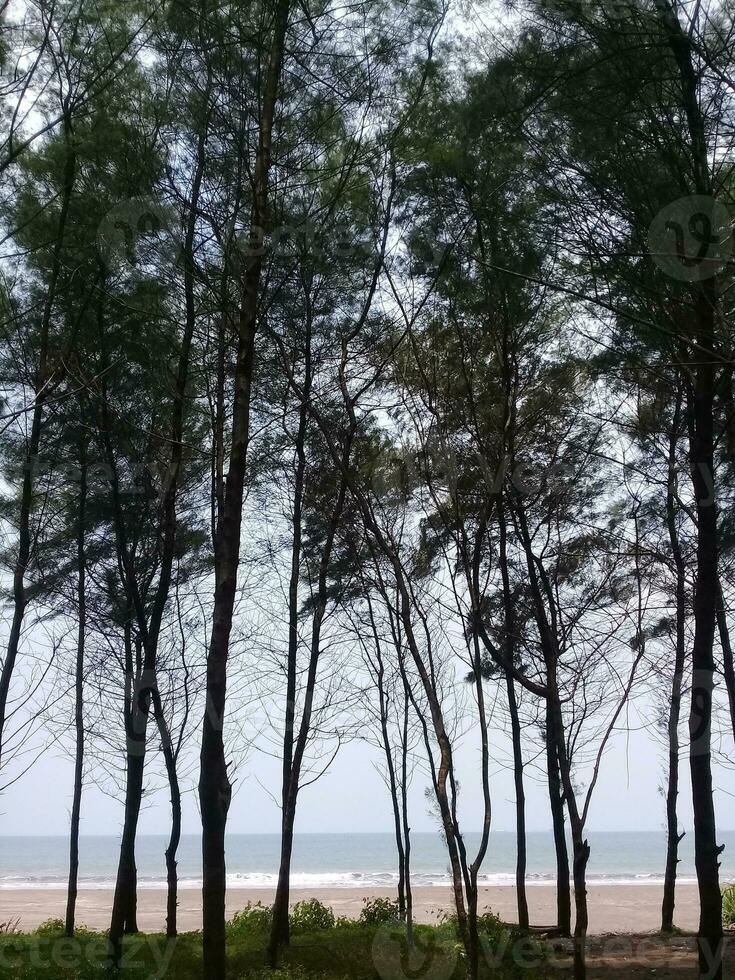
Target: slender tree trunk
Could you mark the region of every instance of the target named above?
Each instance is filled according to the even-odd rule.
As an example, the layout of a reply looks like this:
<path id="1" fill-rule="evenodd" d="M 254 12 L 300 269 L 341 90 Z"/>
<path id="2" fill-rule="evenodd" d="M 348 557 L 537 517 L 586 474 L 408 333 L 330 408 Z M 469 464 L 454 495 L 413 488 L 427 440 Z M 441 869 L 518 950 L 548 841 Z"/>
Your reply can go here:
<path id="1" fill-rule="evenodd" d="M 529 914 L 526 890 L 527 846 L 526 837 L 525 800 L 524 780 L 523 776 L 524 768 L 521 734 L 514 680 L 510 672 L 506 672 L 506 683 L 512 735 L 516 805 L 517 855 L 516 868 L 516 885 L 519 925 L 521 929 L 529 929 Z"/>
<path id="2" fill-rule="evenodd" d="M 307 285 L 306 291 L 307 305 L 303 396 L 300 404 L 298 425 L 295 442 L 296 462 L 293 503 L 291 567 L 289 585 L 289 629 L 286 670 L 287 678 L 283 749 L 281 805 L 282 809 L 281 848 L 278 881 L 274 900 L 269 951 L 270 964 L 275 967 L 279 948 L 290 943 L 289 907 L 290 891 L 290 871 L 293 841 L 293 825 L 295 818 L 295 800 L 292 807 L 290 799 L 294 749 L 298 642 L 299 582 L 301 573 L 302 517 L 306 462 L 305 445 L 307 421 L 307 400 L 310 395 L 312 375 L 311 362 L 311 331 L 312 319 Z"/>
<path id="3" fill-rule="evenodd" d="M 312 628 L 307 678 L 304 693 L 304 703 L 289 774 L 283 811 L 281 859 L 276 900 L 278 910 L 274 907 L 273 922 L 268 950 L 269 963 L 275 967 L 277 963 L 279 950 L 283 944 L 282 919 L 288 920 L 288 908 L 290 888 L 290 868 L 296 812 L 303 760 L 310 732 L 317 672 L 321 649 L 321 631 L 327 604 L 327 577 L 334 539 L 344 506 L 347 486 L 343 476 L 340 483 L 336 502 L 330 517 L 327 534 L 320 559 L 317 590 L 312 617 Z M 354 433 L 350 433 L 345 446 L 345 463 L 349 455 L 352 437 Z M 276 915 L 278 911 L 278 925 Z"/>
<path id="4" fill-rule="evenodd" d="M 733 735 L 735 740 L 735 667 L 733 657 L 733 653 L 727 620 L 727 614 L 721 584 L 718 593 L 717 622 L 723 659 L 723 670 L 727 691 Z"/>
<path id="5" fill-rule="evenodd" d="M 126 737 L 126 782 L 123 826 L 108 940 L 110 961 L 113 966 L 120 966 L 122 955 L 123 935 L 137 933 L 137 870 L 135 858 L 135 846 L 142 796 L 145 759 L 145 741 L 146 737 L 145 718 L 140 709 L 140 691 L 141 665 L 139 652 L 134 673 L 130 622 L 125 625 L 126 666 L 126 698 L 125 715 Z"/>
<path id="6" fill-rule="evenodd" d="M 402 921 L 406 919 L 406 863 L 398 782 L 392 744 L 389 731 L 389 714 L 390 698 L 384 687 L 385 669 L 381 646 L 369 591 L 365 593 L 370 620 L 370 624 L 375 648 L 376 663 L 370 658 L 371 667 L 375 675 L 378 698 L 379 715 L 382 747 L 386 762 L 386 768 L 393 815 L 394 831 L 398 861 L 398 899 L 399 915 Z M 405 753 L 405 744 L 402 737 L 402 753 Z"/>
<path id="7" fill-rule="evenodd" d="M 549 705 L 547 700 L 546 709 L 545 740 L 546 744 L 547 776 L 556 860 L 557 874 L 557 929 L 562 936 L 571 936 L 571 899 L 570 868 L 565 826 L 564 803 L 560 778 L 558 757 L 554 737 Z"/>
<path id="8" fill-rule="evenodd" d="M 498 505 L 499 511 L 498 518 L 500 534 L 500 561 L 503 586 L 505 649 L 505 675 L 512 739 L 516 804 L 517 852 L 516 871 L 516 885 L 519 925 L 521 929 L 529 929 L 529 916 L 526 889 L 526 850 L 525 795 L 523 775 L 523 757 L 521 732 L 512 666 L 514 661 L 516 622 L 514 602 L 508 566 L 507 545 L 507 528 L 505 510 L 501 496 Z M 507 385 L 506 417 L 511 419 L 511 381 Z"/>
<path id="9" fill-rule="evenodd" d="M 696 581 L 694 599 L 694 639 L 692 655 L 692 693 L 689 719 L 690 763 L 694 818 L 695 856 L 700 902 L 698 941 L 700 977 L 722 980 L 722 904 L 719 879 L 719 856 L 722 849 L 717 845 L 715 812 L 712 788 L 711 745 L 712 702 L 715 668 L 713 651 L 719 591 L 716 486 L 714 463 L 714 402 L 715 380 L 713 356 L 699 356 L 696 361 L 693 389 L 689 407 L 690 466 L 697 513 Z M 693 43 L 690 33 L 682 27 L 670 0 L 656 0 L 669 46 L 677 67 L 689 140 L 686 155 L 691 163 L 693 193 L 709 197 L 712 193 L 705 121 L 699 104 L 700 78 L 694 64 Z M 716 351 L 715 312 L 719 304 L 716 278 L 710 277 L 692 285 L 692 335 L 701 350 Z"/>
<path id="10" fill-rule="evenodd" d="M 405 917 L 407 932 L 407 940 L 409 947 L 413 945 L 413 902 L 411 878 L 411 846 L 408 804 L 408 751 L 410 699 L 406 690 L 407 679 L 402 668 L 401 674 L 404 696 L 401 767 L 401 811 L 404 848 L 403 855 L 403 876 L 405 892 Z"/>
<path id="11" fill-rule="evenodd" d="M 574 946 L 574 980 L 586 980 L 586 942 L 588 926 L 588 911 L 586 881 L 586 871 L 590 853 L 588 842 L 584 838 L 584 823 L 578 809 L 573 783 L 570 762 L 567 753 L 563 718 L 556 683 L 556 675 L 552 674 L 550 698 L 551 702 L 550 716 L 562 783 L 569 813 L 573 850 L 573 872 L 575 909 Z"/>
<path id="12" fill-rule="evenodd" d="M 583 836 L 583 828 L 579 826 L 575 827 L 570 818 L 572 826 L 573 854 L 573 870 L 575 909 L 574 948 L 574 980 L 586 980 L 586 943 L 588 927 L 588 908 L 586 882 L 586 871 L 591 849 Z"/>
<path id="13" fill-rule="evenodd" d="M 177 895 L 178 891 L 177 862 L 176 858 L 181 835 L 181 795 L 177 769 L 177 760 L 169 728 L 166 720 L 158 687 L 154 684 L 152 694 L 154 714 L 160 738 L 171 798 L 172 820 L 169 842 L 165 854 L 167 874 L 167 938 L 177 937 Z"/>
<path id="14" fill-rule="evenodd" d="M 127 765 L 124 821 L 109 934 L 110 958 L 113 964 L 120 965 L 122 956 L 122 941 L 124 935 L 137 933 L 137 871 L 135 857 L 135 844 L 142 792 L 144 765 L 144 754 L 134 751 L 128 753 Z"/>
<path id="15" fill-rule="evenodd" d="M 697 502 L 698 533 L 697 550 L 697 574 L 694 602 L 695 631 L 692 660 L 692 695 L 689 722 L 690 744 L 690 764 L 694 814 L 695 856 L 700 898 L 700 919 L 698 937 L 700 975 L 722 980 L 722 904 L 719 880 L 719 855 L 722 849 L 717 845 L 711 762 L 712 701 L 714 686 L 714 662 L 713 649 L 719 586 L 717 566 L 717 521 L 714 491 L 712 404 L 713 390 L 711 364 L 698 367 L 693 410 L 693 438 L 691 448 L 693 481 Z M 711 310 L 701 309 L 700 314 L 704 317 L 711 315 Z"/>
<path id="16" fill-rule="evenodd" d="M 84 721 L 84 679 L 86 624 L 86 566 L 85 543 L 87 482 L 86 448 L 83 441 L 80 445 L 80 466 L 77 541 L 77 588 L 78 630 L 75 672 L 75 731 L 76 735 L 73 797 L 70 828 L 70 858 L 67 901 L 65 923 L 65 936 L 70 937 L 74 936 L 79 860 L 79 832 L 83 781 L 85 740 Z"/>
<path id="17" fill-rule="evenodd" d="M 586 935 L 588 922 L 585 879 L 590 847 L 583 838 L 584 822 L 579 813 L 572 777 L 571 762 L 568 755 L 564 722 L 558 688 L 558 649 L 554 625 L 554 609 L 550 599 L 548 613 L 541 586 L 548 598 L 551 590 L 543 567 L 536 562 L 523 504 L 519 499 L 517 513 L 538 632 L 546 670 L 547 705 L 546 720 L 547 758 L 549 773 L 549 783 L 552 794 L 552 813 L 558 862 L 563 839 L 563 803 L 555 781 L 559 775 L 569 816 L 573 846 L 573 876 L 575 888 L 574 969 L 575 980 L 586 980 Z M 558 908 L 562 911 L 559 895 Z"/>
<path id="18" fill-rule="evenodd" d="M 231 797 L 231 786 L 227 770 L 223 733 L 226 698 L 227 660 L 237 584 L 247 449 L 250 429 L 250 404 L 263 250 L 257 247 L 247 259 L 242 284 L 229 469 L 226 480 L 224 505 L 219 513 L 215 554 L 215 591 L 212 629 L 207 660 L 206 701 L 200 758 L 199 794 L 202 823 L 203 874 L 203 967 L 207 980 L 224 980 L 226 973 L 225 920 L 226 869 L 225 862 L 225 829 Z M 259 143 L 253 178 L 253 201 L 250 224 L 251 238 L 254 242 L 260 230 L 267 227 L 272 130 L 280 80 L 290 1 L 280 0 L 276 6 L 271 48 L 265 82 L 260 122 Z"/>
<path id="19" fill-rule="evenodd" d="M 669 444 L 669 468 L 666 505 L 668 534 L 676 571 L 676 632 L 674 672 L 670 697 L 668 725 L 669 764 L 666 803 L 667 827 L 667 851 L 662 908 L 662 932 L 669 933 L 673 931 L 673 920 L 675 904 L 675 891 L 679 846 L 684 834 L 679 835 L 677 806 L 679 779 L 679 728 L 683 677 L 686 655 L 686 571 L 680 544 L 676 519 L 675 481 L 676 477 L 676 448 L 678 436 L 681 400 L 678 394 Z"/>
<path id="20" fill-rule="evenodd" d="M 203 725 L 199 790 L 203 832 L 203 934 L 204 968 L 208 980 L 221 980 L 226 974 L 225 945 L 225 862 L 224 839 L 231 792 L 224 749 L 223 728 L 226 698 L 226 668 L 236 591 L 247 450 L 249 439 L 250 405 L 258 301 L 262 263 L 262 248 L 254 247 L 247 259 L 242 284 L 229 471 L 226 478 L 224 503 L 218 518 L 215 564 L 216 579 L 212 630 L 207 660 L 206 707 Z M 280 79 L 290 0 L 280 0 L 276 7 L 271 48 L 263 95 L 258 148 L 253 181 L 253 201 L 250 224 L 252 242 L 255 246 L 259 231 L 267 227 L 268 209 L 267 203 L 271 155 L 272 129 Z"/>

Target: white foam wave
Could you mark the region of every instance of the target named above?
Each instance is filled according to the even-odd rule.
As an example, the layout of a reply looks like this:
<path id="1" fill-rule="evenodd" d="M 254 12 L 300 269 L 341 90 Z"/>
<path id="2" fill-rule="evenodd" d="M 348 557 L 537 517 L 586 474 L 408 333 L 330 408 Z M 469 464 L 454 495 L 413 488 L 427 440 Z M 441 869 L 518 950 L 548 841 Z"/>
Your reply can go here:
<path id="1" fill-rule="evenodd" d="M 394 890 L 398 879 L 397 873 L 391 871 L 377 872 L 329 872 L 294 872 L 291 877 L 291 889 L 298 890 L 352 889 L 359 890 Z M 0 890 L 66 890 L 66 879 L 41 875 L 32 879 L 11 875 L 0 876 Z M 227 875 L 227 888 L 235 890 L 270 890 L 276 887 L 278 875 L 268 872 L 234 872 Z M 588 886 L 641 886 L 662 884 L 663 877 L 652 874 L 626 875 L 591 875 L 588 876 Z M 417 872 L 412 875 L 413 887 L 447 887 L 452 883 L 448 872 Z M 508 873 L 488 873 L 479 875 L 478 884 L 483 887 L 515 886 L 515 875 Z M 82 879 L 78 882 L 80 888 L 86 890 L 111 890 L 116 883 L 111 879 Z M 527 875 L 526 884 L 530 887 L 554 887 L 556 877 L 549 874 Z M 138 886 L 140 890 L 164 890 L 167 882 L 162 878 L 139 879 Z M 179 890 L 200 890 L 203 884 L 200 877 L 182 877 L 179 881 Z M 681 876 L 677 879 L 680 884 L 695 884 L 696 877 Z"/>

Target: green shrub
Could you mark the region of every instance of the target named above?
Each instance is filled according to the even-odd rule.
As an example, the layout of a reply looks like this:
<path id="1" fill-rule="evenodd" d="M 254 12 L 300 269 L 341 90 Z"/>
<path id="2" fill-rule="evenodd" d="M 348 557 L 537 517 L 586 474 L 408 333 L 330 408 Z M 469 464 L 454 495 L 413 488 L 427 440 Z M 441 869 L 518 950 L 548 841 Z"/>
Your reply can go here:
<path id="1" fill-rule="evenodd" d="M 48 935 L 63 934 L 65 930 L 65 922 L 60 918 L 50 918 L 42 923 L 36 928 L 35 933 L 38 935 Z"/>
<path id="2" fill-rule="evenodd" d="M 250 972 L 242 976 L 242 980 L 332 980 L 332 976 L 325 973 L 321 973 L 316 974 L 299 965 L 285 965 L 275 970 L 264 969 L 254 974 Z"/>
<path id="3" fill-rule="evenodd" d="M 396 921 L 400 920 L 399 906 L 397 901 L 386 897 L 363 898 L 363 908 L 359 917 L 359 922 L 364 925 L 375 925 L 383 923 Z"/>
<path id="4" fill-rule="evenodd" d="M 726 887 L 723 891 L 722 902 L 723 927 L 735 927 L 735 884 Z"/>
<path id="5" fill-rule="evenodd" d="M 235 913 L 231 920 L 227 924 L 227 930 L 230 936 L 263 934 L 269 931 L 272 921 L 272 909 L 259 901 L 255 903 L 249 902 L 243 909 Z"/>
<path id="6" fill-rule="evenodd" d="M 304 933 L 320 931 L 331 929 L 335 926 L 335 917 L 332 909 L 324 905 L 318 899 L 310 899 L 296 903 L 289 917 L 291 930 L 295 933 Z"/>

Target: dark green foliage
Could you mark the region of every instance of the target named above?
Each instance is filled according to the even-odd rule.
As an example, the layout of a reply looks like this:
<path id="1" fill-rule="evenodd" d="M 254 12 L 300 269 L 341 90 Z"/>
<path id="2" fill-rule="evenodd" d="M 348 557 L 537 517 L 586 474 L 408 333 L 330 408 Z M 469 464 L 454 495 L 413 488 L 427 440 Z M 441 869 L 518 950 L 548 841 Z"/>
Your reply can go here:
<path id="1" fill-rule="evenodd" d="M 723 904 L 722 911 L 723 925 L 727 928 L 731 928 L 735 927 L 735 885 L 730 885 L 723 890 Z"/>
<path id="2" fill-rule="evenodd" d="M 228 933 L 228 958 L 230 975 L 237 980 L 379 980 L 374 964 L 376 943 L 380 943 L 390 924 L 372 925 L 343 921 L 338 928 L 316 926 L 295 936 L 279 970 L 271 971 L 263 967 L 267 932 L 258 924 L 264 907 L 254 903 L 235 917 Z M 3 980 L 98 980 L 103 975 L 107 941 L 104 934 L 82 930 L 74 940 L 65 939 L 61 934 L 62 925 L 52 921 L 32 934 L 0 935 L 0 958 Z M 160 934 L 126 937 L 124 950 L 127 964 L 125 976 L 132 980 L 201 980 L 201 933 L 182 934 L 172 945 Z M 494 916 L 483 915 L 480 920 L 481 933 L 492 961 L 492 967 L 482 967 L 481 980 L 506 980 L 520 975 L 519 968 L 511 964 L 510 945 L 520 939 L 517 933 L 502 926 Z M 456 967 L 447 980 L 463 980 L 464 966 L 458 951 L 455 924 L 449 919 L 438 926 L 419 925 L 415 927 L 417 949 L 423 953 L 435 949 L 456 960 Z M 547 975 L 542 964 L 534 973 L 534 980 Z M 320 904 L 313 901 L 302 903 L 315 911 Z M 537 951 L 535 963 L 543 964 L 543 957 Z M 494 953 L 501 951 L 496 963 Z M 319 915 L 312 916 L 318 924 Z"/>
<path id="3" fill-rule="evenodd" d="M 234 939 L 250 936 L 265 935 L 270 927 L 272 919 L 272 911 L 270 907 L 264 906 L 261 902 L 253 903 L 249 902 L 243 909 L 235 913 L 227 925 L 228 935 Z"/>
<path id="4" fill-rule="evenodd" d="M 289 916 L 292 934 L 310 933 L 332 929 L 335 925 L 335 918 L 333 910 L 316 899 L 304 900 L 296 903 Z"/>
<path id="5" fill-rule="evenodd" d="M 379 896 L 377 897 L 363 899 L 363 908 L 360 914 L 359 921 L 365 925 L 375 925 L 388 922 L 394 922 L 399 920 L 399 910 L 397 900 Z"/>

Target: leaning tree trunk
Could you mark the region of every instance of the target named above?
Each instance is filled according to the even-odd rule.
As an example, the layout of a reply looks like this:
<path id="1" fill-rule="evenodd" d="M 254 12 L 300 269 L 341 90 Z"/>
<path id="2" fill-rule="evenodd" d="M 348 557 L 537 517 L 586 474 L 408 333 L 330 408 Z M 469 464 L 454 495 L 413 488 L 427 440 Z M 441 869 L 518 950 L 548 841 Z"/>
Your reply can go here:
<path id="1" fill-rule="evenodd" d="M 250 428 L 250 405 L 258 305 L 262 264 L 262 249 L 257 247 L 247 259 L 243 276 L 234 387 L 234 397 L 229 469 L 226 480 L 224 505 L 219 515 L 215 553 L 215 590 L 212 629 L 207 660 L 206 701 L 200 758 L 199 794 L 202 824 L 203 877 L 203 966 L 208 980 L 222 980 L 226 975 L 225 922 L 226 869 L 225 864 L 225 830 L 231 795 L 223 737 L 223 729 L 226 700 L 227 661 L 237 585 L 244 489 Z M 259 143 L 253 178 L 253 200 L 250 223 L 253 242 L 261 230 L 267 228 L 272 129 L 280 81 L 290 1 L 279 0 L 275 12 L 273 36 L 266 75 L 259 129 Z"/>
<path id="2" fill-rule="evenodd" d="M 84 723 L 84 683 L 86 620 L 86 572 L 85 537 L 87 482 L 86 449 L 83 441 L 80 446 L 80 468 L 77 536 L 77 593 L 78 631 L 75 670 L 75 732 L 76 736 L 73 799 L 70 826 L 70 859 L 65 926 L 65 936 L 70 937 L 74 936 L 79 862 L 79 832 L 83 781 L 85 740 Z"/>
<path id="3" fill-rule="evenodd" d="M 733 736 L 735 740 L 735 669 L 733 653 L 727 620 L 727 614 L 722 590 L 720 585 L 718 592 L 717 621 L 723 660 L 723 671 L 728 697 Z"/>
<path id="4" fill-rule="evenodd" d="M 677 806 L 679 779 L 679 729 L 683 676 L 686 654 L 686 571 L 676 523 L 675 479 L 676 447 L 680 413 L 680 398 L 677 398 L 669 447 L 669 470 L 667 490 L 666 509 L 668 533 L 676 570 L 676 632 L 674 672 L 670 697 L 668 733 L 669 764 L 666 803 L 667 829 L 667 851 L 662 908 L 662 932 L 669 933 L 673 931 L 673 920 L 675 904 L 675 888 L 678 862 L 679 845 L 684 835 L 679 835 Z"/>
<path id="5" fill-rule="evenodd" d="M 59 219 L 54 246 L 50 278 L 44 304 L 39 333 L 39 357 L 34 386 L 34 400 L 31 416 L 30 435 L 25 459 L 18 522 L 18 550 L 13 569 L 13 616 L 9 632 L 6 653 L 0 673 L 0 768 L 2 767 L 7 706 L 28 601 L 26 578 L 33 548 L 31 521 L 34 487 L 34 470 L 37 465 L 42 431 L 44 408 L 51 380 L 49 369 L 50 331 L 57 288 L 62 265 L 62 253 L 68 216 L 76 175 L 76 156 L 71 144 L 71 129 L 69 119 L 64 119 L 64 133 L 66 144 L 66 156 Z"/>
<path id="6" fill-rule="evenodd" d="M 317 588 L 313 611 L 308 670 L 304 694 L 304 702 L 287 783 L 283 810 L 281 856 L 277 888 L 274 902 L 271 932 L 267 955 L 271 966 L 276 967 L 280 948 L 288 941 L 288 911 L 290 891 L 290 871 L 296 813 L 303 761 L 310 733 L 317 673 L 321 650 L 321 632 L 327 605 L 328 591 L 327 578 L 336 531 L 343 511 L 347 489 L 346 480 L 342 477 L 336 501 L 329 519 L 325 541 L 320 558 Z M 345 446 L 345 466 L 348 460 L 353 433 L 351 431 Z"/>

